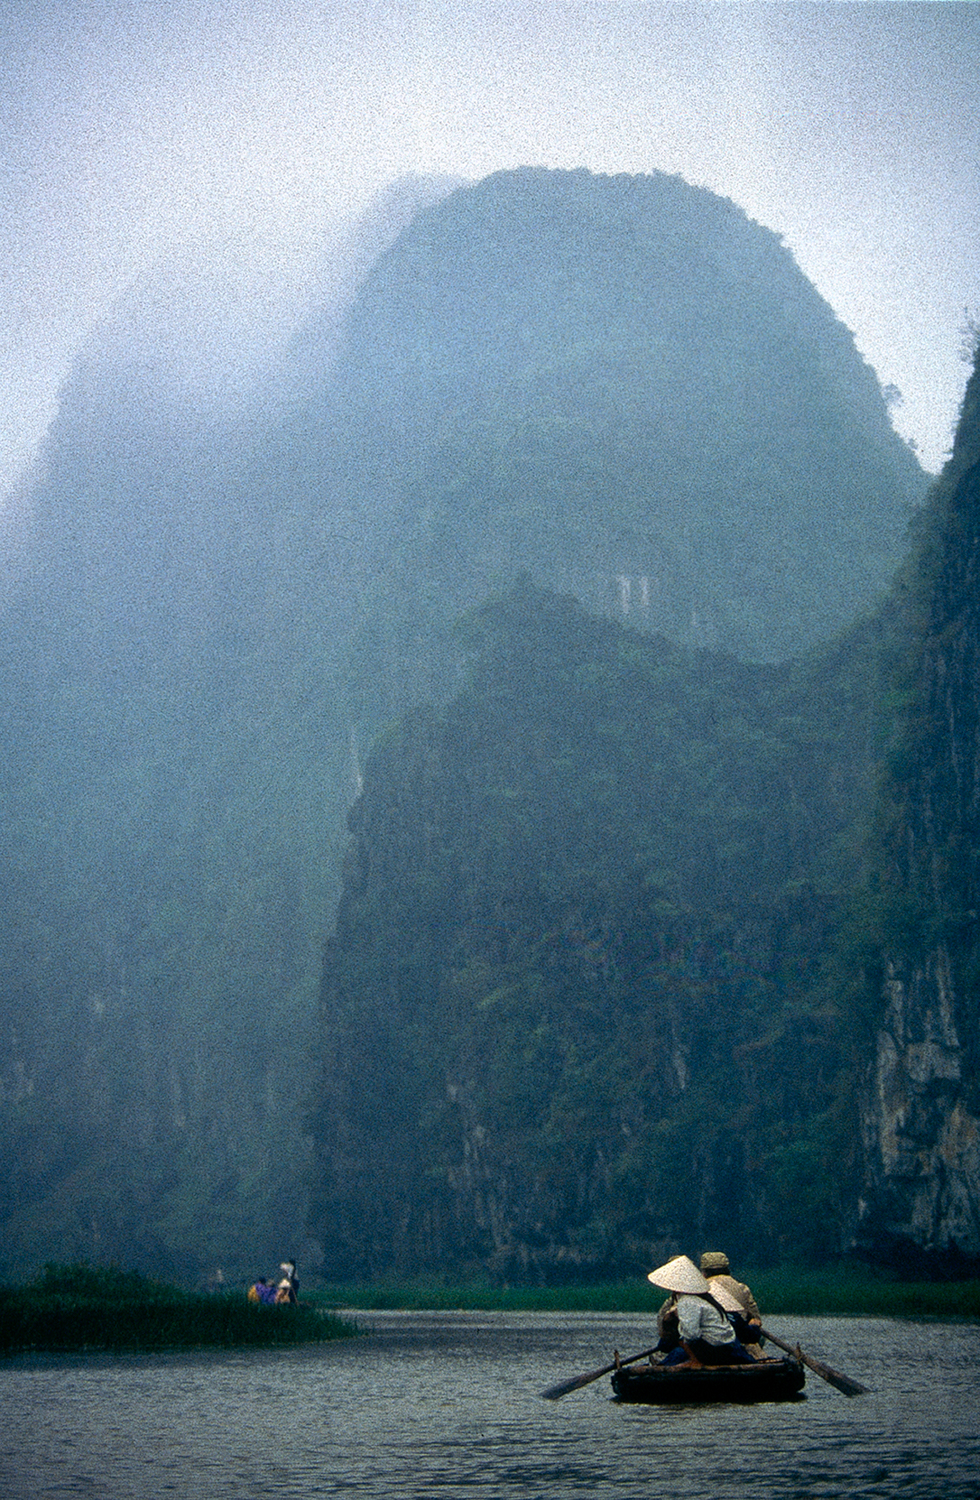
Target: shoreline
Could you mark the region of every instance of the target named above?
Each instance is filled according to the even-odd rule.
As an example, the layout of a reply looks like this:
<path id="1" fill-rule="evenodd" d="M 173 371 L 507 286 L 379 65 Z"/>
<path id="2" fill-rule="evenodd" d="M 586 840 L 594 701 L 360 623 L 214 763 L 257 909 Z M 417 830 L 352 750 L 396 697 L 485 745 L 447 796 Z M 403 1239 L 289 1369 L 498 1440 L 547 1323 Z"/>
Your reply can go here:
<path id="1" fill-rule="evenodd" d="M 621 1312 L 644 1314 L 654 1312 L 659 1304 L 657 1293 L 641 1276 L 634 1281 L 558 1287 L 494 1287 L 478 1282 L 453 1283 L 431 1279 L 361 1283 L 328 1283 L 308 1293 L 314 1306 L 347 1312 L 374 1310 L 434 1311 Z M 938 1282 L 887 1280 L 879 1277 L 829 1272 L 745 1272 L 737 1277 L 751 1287 L 765 1317 L 788 1315 L 838 1317 L 884 1316 L 921 1321 L 980 1321 L 980 1279 Z"/>

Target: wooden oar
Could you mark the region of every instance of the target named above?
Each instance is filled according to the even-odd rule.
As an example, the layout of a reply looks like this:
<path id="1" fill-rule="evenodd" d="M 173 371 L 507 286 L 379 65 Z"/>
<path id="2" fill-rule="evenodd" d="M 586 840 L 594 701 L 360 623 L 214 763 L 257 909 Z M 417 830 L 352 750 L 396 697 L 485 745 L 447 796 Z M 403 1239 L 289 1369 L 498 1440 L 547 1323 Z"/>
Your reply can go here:
<path id="1" fill-rule="evenodd" d="M 763 1327 L 760 1331 L 764 1337 L 793 1357 L 800 1360 L 810 1369 L 845 1395 L 854 1396 L 867 1392 L 868 1388 L 860 1383 L 834 1370 L 830 1367 L 812 1358 L 803 1352 L 798 1345 L 794 1347 L 786 1343 Z"/>
<path id="2" fill-rule="evenodd" d="M 625 1359 L 616 1359 L 613 1363 L 599 1369 L 573 1377 L 541 1392 L 542 1397 L 551 1400 L 556 1400 L 576 1389 L 586 1386 L 622 1365 L 631 1364 L 649 1356 L 655 1352 L 655 1347 Z"/>

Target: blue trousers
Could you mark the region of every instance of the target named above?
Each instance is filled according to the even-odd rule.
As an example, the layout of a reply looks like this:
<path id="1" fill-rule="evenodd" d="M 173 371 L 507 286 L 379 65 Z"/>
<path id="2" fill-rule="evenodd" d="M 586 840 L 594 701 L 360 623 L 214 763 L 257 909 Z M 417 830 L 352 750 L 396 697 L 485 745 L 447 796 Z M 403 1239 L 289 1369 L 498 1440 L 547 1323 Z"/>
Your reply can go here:
<path id="1" fill-rule="evenodd" d="M 737 1339 L 727 1344 L 717 1346 L 712 1345 L 701 1339 L 695 1339 L 689 1344 L 695 1356 L 702 1364 L 713 1366 L 727 1364 L 754 1363 L 753 1359 Z M 684 1363 L 688 1357 L 687 1353 L 681 1345 L 669 1353 L 662 1363 L 666 1366 Z"/>

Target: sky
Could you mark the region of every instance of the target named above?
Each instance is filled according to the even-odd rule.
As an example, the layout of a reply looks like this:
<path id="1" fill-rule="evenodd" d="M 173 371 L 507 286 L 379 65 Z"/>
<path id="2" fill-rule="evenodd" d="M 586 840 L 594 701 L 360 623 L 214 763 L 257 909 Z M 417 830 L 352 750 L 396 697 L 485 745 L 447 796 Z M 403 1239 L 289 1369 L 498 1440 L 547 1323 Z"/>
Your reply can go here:
<path id="1" fill-rule="evenodd" d="M 329 287 L 332 246 L 383 187 L 408 172 L 477 178 L 521 164 L 635 173 L 666 170 L 725 196 L 784 238 L 802 268 L 848 327 L 882 382 L 901 391 L 892 420 L 933 471 L 947 454 L 968 368 L 962 354 L 967 316 L 980 317 L 980 5 L 951 3 L 675 3 L 605 0 L 163 0 L 3 0 L 0 35 L 0 493 L 7 492 L 44 435 L 76 353 L 131 287 L 162 263 L 187 263 L 211 294 L 210 334 L 228 350 L 281 341 Z"/>

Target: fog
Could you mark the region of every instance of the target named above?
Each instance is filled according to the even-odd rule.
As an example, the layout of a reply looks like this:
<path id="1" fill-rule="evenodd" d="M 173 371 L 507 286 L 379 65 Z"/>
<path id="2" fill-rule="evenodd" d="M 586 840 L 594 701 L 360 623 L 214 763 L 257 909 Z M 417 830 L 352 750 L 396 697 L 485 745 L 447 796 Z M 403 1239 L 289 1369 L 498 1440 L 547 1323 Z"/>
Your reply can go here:
<path id="1" fill-rule="evenodd" d="M 6 398 L 0 420 L 0 487 L 7 489 L 43 437 L 77 348 L 133 284 L 162 262 L 179 267 L 205 348 L 197 356 L 212 372 L 260 364 L 286 342 L 307 311 L 331 296 L 336 246 L 381 188 L 406 172 L 479 178 L 499 168 L 528 164 L 619 172 L 668 171 L 729 197 L 785 238 L 803 269 L 850 329 L 884 385 L 895 385 L 894 424 L 932 470 L 944 460 L 967 371 L 959 357 L 965 309 L 977 309 L 980 14 L 974 5 L 539 3 L 469 4 L 446 0 L 328 0 L 316 7 L 294 0 L 167 0 L 10 0 L 2 15 L 0 371 Z"/>

